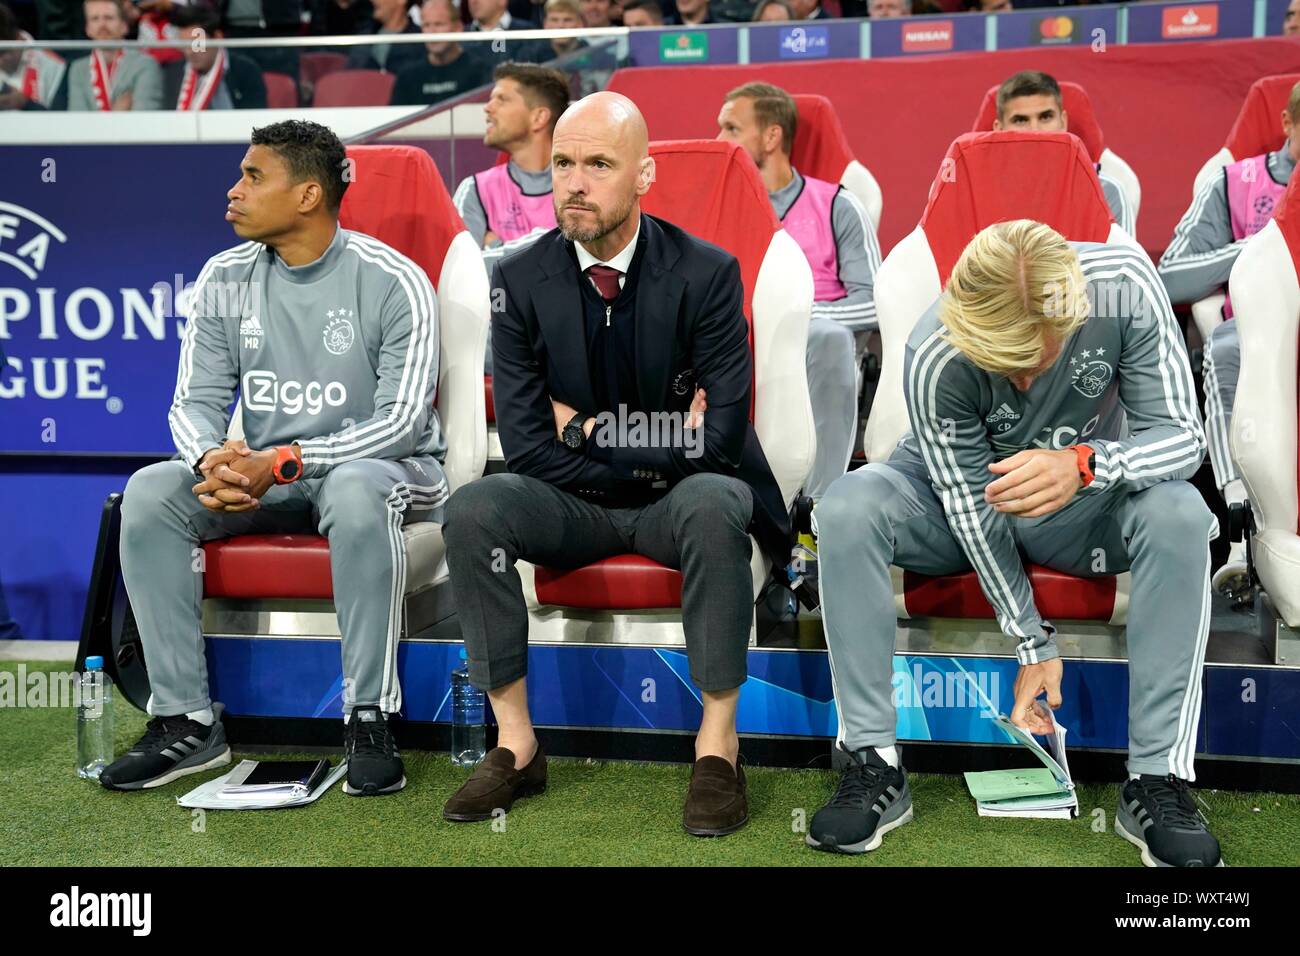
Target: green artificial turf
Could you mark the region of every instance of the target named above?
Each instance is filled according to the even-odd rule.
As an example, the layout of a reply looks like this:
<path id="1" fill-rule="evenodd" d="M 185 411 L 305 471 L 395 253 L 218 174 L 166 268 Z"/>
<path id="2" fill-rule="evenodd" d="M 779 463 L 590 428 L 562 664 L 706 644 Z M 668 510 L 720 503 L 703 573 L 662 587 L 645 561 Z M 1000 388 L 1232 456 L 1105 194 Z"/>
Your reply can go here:
<path id="1" fill-rule="evenodd" d="M 875 865 L 1139 865 L 1137 851 L 1110 831 L 1118 787 L 1083 785 L 1080 789 L 1081 818 L 1071 821 L 981 819 L 960 777 L 917 775 L 911 778 L 916 820 L 889 835 L 879 851 L 856 858 L 808 850 L 801 827 L 833 792 L 835 777 L 830 771 L 749 769 L 750 825 L 720 840 L 691 838 L 681 830 L 680 812 L 690 772 L 688 766 L 551 760 L 547 794 L 518 803 L 501 825 L 445 823 L 440 807 L 468 773 L 452 766 L 446 754 L 404 751 L 408 787 L 397 796 L 365 799 L 348 797 L 337 787 L 309 807 L 288 810 L 197 813 L 177 806 L 174 799 L 219 772 L 190 776 L 153 791 L 113 793 L 75 775 L 75 719 L 71 708 L 0 708 L 0 865 L 345 865 L 349 864 L 734 865 L 870 866 Z M 1300 864 L 1300 796 L 1198 791 L 1229 865 Z M 146 717 L 120 699 L 116 703 L 117 751 L 122 753 L 143 731 Z M 28 663 L 26 671 L 66 669 L 67 665 Z M 1104 830 L 1096 833 L 1097 809 L 1104 814 Z M 0 670 L 16 671 L 17 663 L 4 662 Z"/>

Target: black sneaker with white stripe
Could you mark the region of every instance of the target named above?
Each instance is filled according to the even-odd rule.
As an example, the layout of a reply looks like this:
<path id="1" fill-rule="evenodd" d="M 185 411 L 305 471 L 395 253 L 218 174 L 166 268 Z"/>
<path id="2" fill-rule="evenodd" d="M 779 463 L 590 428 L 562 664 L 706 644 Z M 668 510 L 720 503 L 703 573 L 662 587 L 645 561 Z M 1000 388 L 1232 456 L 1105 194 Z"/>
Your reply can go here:
<path id="1" fill-rule="evenodd" d="M 814 815 L 806 840 L 808 845 L 821 850 L 853 854 L 871 851 L 880 847 L 884 834 L 910 821 L 914 815 L 905 769 L 890 766 L 872 747 L 850 752 L 841 745 L 840 749 L 849 760 L 836 791 L 829 803 Z"/>
<path id="2" fill-rule="evenodd" d="M 99 778 L 102 786 L 110 790 L 128 791 L 154 788 L 186 775 L 200 772 L 229 764 L 232 757 L 221 721 L 222 704 L 213 704 L 214 722 L 210 727 L 183 715 L 152 718 L 147 725 L 147 731 L 128 752 L 104 769 Z"/>
<path id="3" fill-rule="evenodd" d="M 404 766 L 389 726 L 389 717 L 374 706 L 355 707 L 345 727 L 345 755 L 348 762 L 348 772 L 343 791 L 349 795 L 370 796 L 393 793 L 402 790 L 406 784 Z"/>
<path id="4" fill-rule="evenodd" d="M 1143 775 L 1128 781 L 1123 788 L 1114 825 L 1116 833 L 1140 849 L 1143 863 L 1149 867 L 1223 867 L 1219 842 L 1209 831 L 1185 781 L 1172 775 L 1167 776 Z"/>

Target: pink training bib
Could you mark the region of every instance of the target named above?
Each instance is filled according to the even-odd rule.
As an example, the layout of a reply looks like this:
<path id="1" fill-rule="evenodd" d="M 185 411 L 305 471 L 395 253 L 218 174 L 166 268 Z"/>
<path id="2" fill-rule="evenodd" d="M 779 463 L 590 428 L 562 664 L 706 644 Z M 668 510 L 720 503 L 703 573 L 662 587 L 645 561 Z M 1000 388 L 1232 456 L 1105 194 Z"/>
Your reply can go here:
<path id="1" fill-rule="evenodd" d="M 508 164 L 501 164 L 475 174 L 475 181 L 480 201 L 486 213 L 488 227 L 503 243 L 527 234 L 537 227 L 549 230 L 556 226 L 552 192 L 534 196 L 524 194 L 521 188 L 509 175 Z"/>
<path id="2" fill-rule="evenodd" d="M 803 188 L 783 219 L 783 226 L 803 251 L 811 267 L 814 280 L 814 300 L 820 302 L 833 301 L 843 298 L 847 293 L 838 276 L 838 259 L 831 218 L 833 201 L 841 186 L 805 175 Z"/>
<path id="3" fill-rule="evenodd" d="M 1250 237 L 1259 231 L 1270 221 L 1287 188 L 1275 182 L 1267 167 L 1267 154 L 1261 154 L 1231 164 L 1224 169 L 1226 192 L 1234 241 Z M 1232 318 L 1231 302 L 1229 298 L 1224 305 L 1224 318 Z"/>

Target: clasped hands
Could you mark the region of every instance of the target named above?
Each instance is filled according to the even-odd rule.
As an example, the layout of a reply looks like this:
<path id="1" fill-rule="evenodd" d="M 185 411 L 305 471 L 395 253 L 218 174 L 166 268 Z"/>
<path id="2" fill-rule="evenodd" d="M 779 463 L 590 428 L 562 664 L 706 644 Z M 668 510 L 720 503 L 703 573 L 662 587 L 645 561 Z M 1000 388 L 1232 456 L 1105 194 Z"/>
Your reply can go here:
<path id="1" fill-rule="evenodd" d="M 201 503 L 209 510 L 236 513 L 260 508 L 260 499 L 275 481 L 273 470 L 277 453 L 272 449 L 253 451 L 244 440 L 227 440 L 222 446 L 209 450 L 200 461 L 198 469 L 204 480 L 191 488 Z"/>

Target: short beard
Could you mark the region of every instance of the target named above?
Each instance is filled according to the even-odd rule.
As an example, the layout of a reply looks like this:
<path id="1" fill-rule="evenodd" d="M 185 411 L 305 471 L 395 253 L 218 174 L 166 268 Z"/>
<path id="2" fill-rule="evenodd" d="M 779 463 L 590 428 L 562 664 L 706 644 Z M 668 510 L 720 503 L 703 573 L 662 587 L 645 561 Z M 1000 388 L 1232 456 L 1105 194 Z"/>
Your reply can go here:
<path id="1" fill-rule="evenodd" d="M 568 241 L 586 244 L 597 241 L 624 224 L 631 214 L 635 201 L 634 196 L 620 209 L 614 211 L 607 216 L 601 216 L 598 210 L 596 225 L 587 229 L 583 229 L 567 225 L 561 214 L 560 228 L 562 236 Z"/>

